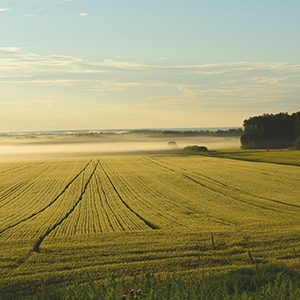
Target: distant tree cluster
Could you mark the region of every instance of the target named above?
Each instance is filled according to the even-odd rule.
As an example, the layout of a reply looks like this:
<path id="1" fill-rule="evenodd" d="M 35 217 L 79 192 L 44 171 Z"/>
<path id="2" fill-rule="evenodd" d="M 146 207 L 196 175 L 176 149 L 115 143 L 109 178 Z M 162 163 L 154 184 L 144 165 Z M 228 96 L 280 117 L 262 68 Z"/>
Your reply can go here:
<path id="1" fill-rule="evenodd" d="M 241 143 L 243 149 L 272 149 L 287 148 L 295 145 L 297 149 L 300 149 L 300 111 L 289 115 L 288 113 L 268 114 L 264 114 L 261 116 L 255 116 L 244 120 L 244 133 L 241 137 Z"/>
<path id="2" fill-rule="evenodd" d="M 132 130 L 127 133 L 128 134 L 144 134 L 167 137 L 186 137 L 205 136 L 226 137 L 240 137 L 244 132 L 243 128 L 230 128 L 232 129 L 227 129 L 221 130 L 223 129 L 215 130 L 160 130 L 150 129 Z"/>
<path id="3" fill-rule="evenodd" d="M 217 131 L 211 130 L 194 130 L 176 131 L 166 130 L 162 132 L 163 135 L 174 136 L 216 136 L 220 137 L 237 136 L 237 137 L 241 136 L 244 132 L 242 128 L 231 128 L 233 129 L 223 130 L 215 130 Z"/>
<path id="4" fill-rule="evenodd" d="M 189 151 L 202 152 L 206 152 L 208 151 L 207 147 L 203 146 L 194 145 L 192 146 L 188 146 L 183 149 Z"/>

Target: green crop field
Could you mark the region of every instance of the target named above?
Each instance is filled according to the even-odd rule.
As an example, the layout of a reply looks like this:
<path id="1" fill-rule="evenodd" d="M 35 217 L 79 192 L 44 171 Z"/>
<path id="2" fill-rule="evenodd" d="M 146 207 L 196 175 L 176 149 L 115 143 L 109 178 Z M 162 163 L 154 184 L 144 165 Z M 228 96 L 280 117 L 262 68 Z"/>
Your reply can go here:
<path id="1" fill-rule="evenodd" d="M 89 278 L 98 283 L 106 277 L 108 271 L 117 276 L 131 276 L 148 273 L 163 274 L 180 273 L 187 277 L 199 277 L 250 264 L 248 249 L 257 263 L 280 262 L 294 266 L 299 265 L 300 239 L 300 170 L 298 166 L 279 164 L 263 163 L 204 156 L 161 155 L 107 156 L 96 158 L 72 158 L 17 162 L 4 162 L 0 164 L 0 299 L 33 293 L 42 286 L 60 287 L 77 281 L 84 282 Z"/>

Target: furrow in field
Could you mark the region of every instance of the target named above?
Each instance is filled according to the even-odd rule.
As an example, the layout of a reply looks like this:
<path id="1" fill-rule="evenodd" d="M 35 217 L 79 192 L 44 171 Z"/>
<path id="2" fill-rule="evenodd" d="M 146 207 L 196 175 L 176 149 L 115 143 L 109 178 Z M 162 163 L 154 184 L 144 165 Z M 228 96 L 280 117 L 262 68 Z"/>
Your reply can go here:
<path id="1" fill-rule="evenodd" d="M 138 230 L 149 229 L 149 224 L 146 223 L 144 219 L 140 217 L 136 210 L 133 211 L 126 201 L 123 194 L 122 196 L 115 183 L 119 181 L 119 177 L 113 179 L 108 173 L 109 170 L 103 166 L 102 162 L 98 173 L 99 177 L 99 181 L 101 185 L 101 192 L 105 195 L 102 199 L 104 200 L 102 204 L 106 206 L 109 217 L 113 217 L 113 220 L 117 220 L 120 224 L 122 228 L 122 230 L 127 231 Z"/>
<path id="2" fill-rule="evenodd" d="M 32 181 L 32 180 L 28 178 L 28 179 L 21 182 L 19 182 L 13 186 L 9 187 L 6 191 L 1 194 L 0 203 L 0 208 L 2 208 L 9 203 L 11 202 L 7 200 L 8 197 L 12 195 L 13 197 L 15 192 L 16 193 L 19 189 L 22 192 L 23 187 L 26 187 L 27 184 Z"/>
<path id="3" fill-rule="evenodd" d="M 203 177 L 215 182 L 220 185 L 231 191 L 248 196 L 261 199 L 261 200 L 265 200 L 271 202 L 282 205 L 287 206 L 293 207 L 300 208 L 300 205 L 284 202 L 277 200 L 264 197 L 261 196 L 257 194 L 250 193 L 234 187 L 232 187 L 218 181 L 214 180 L 211 178 L 195 172 L 196 175 L 204 176 Z M 261 207 L 266 209 L 266 207 L 261 206 Z"/>
<path id="4" fill-rule="evenodd" d="M 200 176 L 201 180 L 205 180 L 210 183 L 215 184 L 228 190 L 234 192 L 248 196 L 276 203 L 277 204 L 299 208 L 300 208 L 300 205 L 289 203 L 283 202 L 278 200 L 260 196 L 260 195 L 247 192 L 246 191 L 229 185 L 210 177 L 205 175 L 198 172 L 193 171 L 191 172 L 197 176 Z M 186 172 L 188 172 L 188 170 L 184 168 L 176 166 Z M 272 209 L 261 205 L 262 206 L 257 206 L 266 209 Z M 175 171 L 175 170 L 170 167 L 170 170 Z M 169 165 L 168 163 L 164 162 L 165 164 Z M 187 177 L 189 175 L 183 174 Z"/>
<path id="5" fill-rule="evenodd" d="M 72 214 L 50 235 L 53 237 L 57 237 L 75 235 L 83 235 L 97 233 L 124 231 L 132 231 L 149 229 L 148 225 L 134 214 L 121 200 L 105 174 L 99 166 L 95 172 L 82 198 L 82 200 L 74 210 Z"/>
<path id="6" fill-rule="evenodd" d="M 106 160 L 106 164 L 108 164 L 110 172 L 114 171 L 118 175 L 112 175 L 120 179 L 116 183 L 123 195 L 127 195 L 127 190 L 130 190 L 131 194 L 127 201 L 139 209 L 143 214 L 148 216 L 160 226 L 165 227 L 176 225 L 189 225 L 194 224 L 197 226 L 201 223 L 220 223 L 224 225 L 230 225 L 234 222 L 216 216 L 204 209 L 199 209 L 199 201 L 197 204 L 193 198 L 191 203 L 191 192 L 195 194 L 195 190 L 190 190 L 186 193 L 182 191 L 180 185 L 182 180 L 180 175 L 174 176 L 168 171 L 161 173 L 155 164 L 145 164 L 145 161 L 137 159 L 127 161 L 117 160 Z M 198 207 L 197 212 L 191 206 Z M 200 197 L 205 197 L 202 193 Z"/>
<path id="7" fill-rule="evenodd" d="M 26 208 L 29 209 L 29 205 L 38 204 L 37 206 L 43 206 L 44 198 L 40 199 L 37 199 L 37 196 L 47 190 L 49 185 L 53 184 L 55 180 L 57 183 L 57 187 L 60 187 L 70 176 L 67 172 L 73 170 L 64 170 L 57 161 L 56 163 L 46 163 L 46 168 L 40 168 L 38 174 L 31 174 L 30 169 L 27 173 L 27 180 L 18 190 L 11 194 L 6 196 L 6 197 L 3 201 L 2 206 L 5 210 L 7 216 L 11 216 L 9 214 L 10 209 L 16 213 L 15 206 L 19 207 L 26 202 Z M 9 180 L 5 183 L 1 182 L 1 185 L 6 184 L 10 190 L 10 186 L 14 187 L 15 183 L 20 180 L 18 176 L 13 177 L 15 178 Z M 32 206 L 31 209 L 36 210 L 36 207 Z M 27 201 L 27 196 L 29 200 L 31 201 Z"/>
<path id="8" fill-rule="evenodd" d="M 41 209 L 33 213 L 29 216 L 25 218 L 24 218 L 17 222 L 11 225 L 0 231 L 0 235 L 1 234 L 7 230 L 16 226 L 23 222 L 24 222 L 43 212 L 44 211 L 56 202 L 66 191 L 71 185 L 86 169 L 91 162 L 92 161 L 88 162 L 84 168 L 71 180 L 63 189 L 55 198 L 51 200 L 49 204 Z"/>
<path id="9" fill-rule="evenodd" d="M 103 186 L 100 180 L 99 174 L 99 170 L 95 175 L 95 185 L 96 191 L 94 204 L 95 204 L 95 210 L 97 211 L 100 224 L 100 231 L 102 232 L 106 232 L 113 231 L 114 229 L 113 224 L 114 222 L 118 222 L 118 219 L 113 222 L 109 216 L 108 210 L 109 212 L 110 210 L 109 205 L 107 199 L 106 194 L 103 188 Z M 96 205 L 97 202 L 98 205 Z M 114 214 L 113 217 L 115 217 Z"/>
<path id="10" fill-rule="evenodd" d="M 198 184 L 203 188 L 198 190 L 191 186 L 184 190 L 180 187 L 186 187 L 186 185 L 179 177 L 184 177 L 182 173 L 177 171 L 173 168 L 168 167 L 156 162 L 149 158 L 142 158 L 150 164 L 157 167 L 162 168 L 174 174 L 172 177 L 175 178 L 177 175 L 179 179 L 173 183 L 172 182 L 174 194 L 176 189 L 182 200 L 186 197 L 191 199 L 185 201 L 181 201 L 176 204 L 176 202 L 173 202 L 178 208 L 182 212 L 185 206 L 189 211 L 194 214 L 203 215 L 211 221 L 225 225 L 237 225 L 232 219 L 227 219 L 219 215 L 218 216 L 212 213 L 214 210 L 213 208 L 219 200 L 215 196 L 215 190 L 207 189 L 204 184 Z M 195 209 L 195 199 L 197 203 L 199 208 L 203 207 L 203 209 Z M 208 206 L 212 208 L 208 210 Z M 190 178 L 185 178 L 188 179 L 190 182 Z M 225 201 L 224 197 L 221 198 Z M 208 190 L 211 193 L 207 193 Z"/>
<path id="11" fill-rule="evenodd" d="M 27 240 L 33 243 L 48 230 L 51 226 L 59 221 L 66 213 L 75 203 L 81 194 L 82 184 L 81 178 L 82 178 L 84 173 L 91 174 L 94 168 L 94 164 L 92 161 L 85 170 L 55 202 L 50 206 L 42 212 L 38 214 L 26 221 L 21 223 L 10 229 L 9 229 L 0 235 L 1 241 Z M 24 215 L 28 213 L 28 215 L 32 213 L 31 209 L 28 211 L 24 206 Z M 53 195 L 49 189 L 49 193 L 44 196 L 51 196 L 49 200 L 53 200 Z M 66 183 L 77 173 L 73 173 L 72 176 L 65 176 L 69 180 L 64 182 Z M 40 189 L 41 193 L 36 196 L 44 195 L 41 187 Z M 60 176 L 57 183 L 63 182 Z M 57 191 L 57 194 L 61 192 L 61 189 Z M 28 204 L 31 199 L 27 198 Z M 82 167 L 76 171 L 82 170 L 83 165 Z M 40 207 L 44 209 L 44 206 Z"/>
<path id="12" fill-rule="evenodd" d="M 124 200 L 118 191 L 115 185 L 110 177 L 106 171 L 103 167 L 101 163 L 100 165 L 101 169 L 110 183 L 114 190 L 117 195 L 123 204 L 134 214 L 140 219 L 149 227 L 152 229 L 158 229 L 158 225 L 157 227 L 155 224 L 153 224 L 144 218 L 139 214 L 132 209 Z"/>
<path id="13" fill-rule="evenodd" d="M 105 232 L 105 228 L 107 224 L 111 224 L 107 217 L 107 213 L 103 208 L 102 199 L 101 199 L 99 187 L 100 183 L 100 181 L 98 185 L 98 172 L 96 172 L 94 178 L 95 180 L 93 181 L 94 187 L 93 191 L 94 189 L 93 197 L 95 198 L 93 202 L 93 198 L 91 201 L 92 210 L 94 213 L 94 231 L 95 233 L 99 231 L 101 233 Z M 95 223 L 97 223 L 97 226 L 95 226 Z"/>
<path id="14" fill-rule="evenodd" d="M 123 228 L 120 223 L 120 221 L 117 217 L 115 213 L 113 213 L 113 209 L 111 206 L 111 202 L 108 197 L 107 192 L 105 192 L 104 183 L 104 178 L 103 181 L 100 177 L 100 175 L 99 170 L 96 174 L 96 185 L 97 193 L 96 200 L 98 197 L 99 209 L 100 213 L 103 217 L 102 222 L 102 231 L 105 232 L 115 231 L 118 228 Z M 114 225 L 117 224 L 117 226 Z"/>
<path id="15" fill-rule="evenodd" d="M 160 193 L 153 188 L 151 190 L 148 186 L 149 182 L 146 183 L 142 181 L 139 176 L 135 176 L 135 172 L 131 172 L 131 177 L 127 176 L 110 166 L 109 168 L 113 175 L 119 179 L 117 183 L 124 195 L 131 199 L 132 203 L 134 200 L 134 205 L 139 210 L 143 211 L 145 215 L 151 216 L 151 219 L 159 219 L 160 224 L 168 225 L 174 223 L 178 225 L 184 225 L 173 215 L 175 214 L 169 211 L 172 210 L 170 206 L 164 208 L 164 206 L 172 201 L 164 195 Z M 176 203 L 172 203 L 172 206 L 174 206 L 176 211 L 182 210 L 182 207 L 179 207 Z M 155 204 L 159 200 L 160 205 Z M 128 165 L 128 170 L 131 169 Z M 119 169 L 125 169 L 122 167 Z M 162 220 L 166 220 L 165 222 Z"/>
<path id="16" fill-rule="evenodd" d="M 217 189 L 210 187 L 191 177 L 185 174 L 182 174 L 184 177 L 192 181 L 197 184 L 201 185 L 203 187 L 221 195 L 221 196 L 225 196 L 235 201 L 243 203 L 248 206 L 253 206 L 259 208 L 268 210 L 276 212 L 278 212 L 280 211 L 272 208 L 269 208 L 262 205 L 256 204 L 253 203 L 245 200 L 242 200 L 239 196 L 239 198 L 231 196 Z"/>
<path id="17" fill-rule="evenodd" d="M 33 249 L 35 252 L 39 252 L 39 248 L 44 239 L 53 231 L 59 226 L 63 223 L 63 221 L 67 219 L 69 216 L 75 209 L 82 200 L 84 194 L 95 172 L 97 168 L 99 163 L 97 162 L 94 167 L 93 171 L 90 175 L 86 182 L 82 191 L 78 199 L 74 205 L 71 208 L 64 216 L 63 218 L 62 218 L 56 223 L 51 226 L 39 239 L 35 244 L 33 248 Z"/>
<path id="18" fill-rule="evenodd" d="M 6 200 L 6 205 L 1 208 L 2 213 L 0 215 L 0 231 L 7 227 L 25 218 L 33 212 L 44 206 L 49 198 L 51 199 L 53 194 L 55 195 L 61 183 L 59 182 L 55 188 L 49 192 L 49 186 L 53 184 L 53 180 L 52 176 L 55 174 L 60 176 L 55 177 L 54 182 L 57 177 L 58 181 L 62 172 L 61 167 L 58 171 L 55 171 L 56 165 L 53 166 L 51 165 L 41 173 L 39 177 L 32 177 L 29 173 L 30 183 L 21 190 L 16 193 L 9 196 Z M 17 181 L 19 177 L 16 177 L 13 182 Z"/>
<path id="19" fill-rule="evenodd" d="M 100 196 L 96 187 L 97 184 L 102 185 L 100 182 L 97 182 L 97 176 L 99 171 L 99 167 L 94 174 L 80 204 L 76 208 L 70 217 L 64 221 L 62 225 L 53 232 L 52 236 L 57 237 L 67 235 L 67 236 L 80 234 L 79 235 L 92 233 L 94 228 L 100 233 L 104 230 L 103 223 L 96 228 L 93 221 L 91 223 L 91 219 L 94 219 L 94 212 L 92 208 L 97 203 L 102 202 L 103 195 Z M 106 206 L 105 212 L 108 216 L 109 221 L 111 225 L 111 231 L 124 231 L 122 224 L 121 219 L 116 216 L 112 211 L 114 210 L 109 207 L 114 201 L 114 195 L 111 195 L 107 192 L 109 200 L 109 205 Z M 96 209 L 100 214 L 104 215 L 104 212 L 99 205 Z M 108 220 L 100 220 L 105 223 Z M 87 226 L 88 222 L 92 226 Z M 98 219 L 96 222 L 98 223 Z"/>
<path id="20" fill-rule="evenodd" d="M 118 175 L 119 180 L 117 185 L 123 188 L 122 189 L 127 196 L 127 197 L 131 198 L 131 201 L 135 201 L 136 205 L 140 209 L 145 212 L 147 211 L 147 216 L 150 212 L 155 213 L 156 217 L 160 219 L 160 222 L 168 224 L 172 224 L 173 223 L 179 225 L 183 225 L 169 210 L 163 207 L 165 205 L 156 206 L 154 201 L 152 196 L 151 198 L 149 192 L 148 196 L 142 188 L 141 189 L 142 185 L 139 185 L 138 179 L 134 182 L 125 177 L 124 179 L 122 175 Z M 172 202 L 167 197 L 161 196 L 160 198 L 167 203 Z M 178 210 L 179 206 L 174 203 L 174 207 Z"/>
<path id="21" fill-rule="evenodd" d="M 13 173 L 17 173 L 19 176 L 20 171 L 23 171 L 29 168 L 32 168 L 32 166 L 36 166 L 42 163 L 43 162 L 37 162 L 29 163 L 25 165 L 24 164 L 18 165 L 14 167 L 3 170 L 0 171 L 0 179 L 3 176 L 8 176 Z"/>
<path id="22" fill-rule="evenodd" d="M 175 185 L 174 188 L 179 193 L 183 193 L 191 199 L 183 200 L 185 196 L 181 197 L 181 204 L 184 206 L 188 205 L 193 210 L 197 212 L 207 214 L 213 216 L 217 219 L 236 224 L 241 222 L 241 214 L 244 216 L 248 223 L 258 222 L 266 218 L 267 214 L 271 218 L 280 216 L 287 217 L 292 213 L 289 211 L 283 211 L 275 206 L 269 206 L 261 201 L 249 196 L 246 197 L 238 193 L 229 192 L 217 185 L 212 183 L 208 184 L 207 180 L 200 180 L 193 176 L 191 170 L 195 169 L 195 164 L 192 164 L 189 173 L 177 169 L 177 158 L 169 159 L 172 163 L 171 167 L 164 165 L 159 161 L 151 161 L 155 158 L 146 158 L 142 160 L 149 163 L 150 165 L 160 167 L 162 171 L 157 173 L 157 174 L 161 173 L 168 181 L 172 180 Z M 202 160 L 198 158 L 199 162 L 197 163 L 203 167 L 205 167 Z M 187 165 L 187 159 L 183 160 L 182 165 Z M 185 180 L 179 179 L 178 175 L 186 179 Z M 198 184 L 199 188 L 195 188 L 194 184 Z M 216 172 L 221 172 L 220 166 Z M 185 181 L 190 181 L 190 185 Z M 244 213 L 246 209 L 247 214 Z"/>
<path id="23" fill-rule="evenodd" d="M 280 212 L 279 210 L 259 204 L 255 204 L 250 200 L 256 200 L 253 198 L 260 198 L 258 195 L 258 197 L 254 195 L 250 195 L 244 192 L 245 193 L 241 193 L 236 189 L 229 189 L 223 184 L 215 180 L 212 180 L 212 186 L 208 185 L 207 186 L 208 181 L 206 176 L 206 178 L 201 178 L 201 181 L 200 181 L 185 173 L 179 170 L 176 171 L 175 169 L 167 166 L 164 166 L 161 162 L 157 163 L 159 162 L 152 162 L 162 167 L 163 168 L 168 169 L 173 172 L 177 172 L 187 179 L 190 180 L 195 183 L 198 184 L 204 188 L 208 189 L 223 196 L 225 196 L 235 201 L 237 201 L 243 203 L 248 206 L 252 206 L 276 212 Z M 238 195 L 235 196 L 231 195 L 221 190 L 220 187 L 224 187 L 228 190 L 233 191 Z M 249 200 L 242 199 L 240 194 L 241 194 L 254 197 L 252 198 L 254 199 L 247 199 Z M 219 188 L 220 189 L 215 188 L 216 184 Z M 275 200 L 271 201 L 277 202 L 279 202 Z M 206 184 L 202 182 L 204 181 Z"/>
<path id="24" fill-rule="evenodd" d="M 288 204 L 299 206 L 299 189 L 295 188 L 299 185 L 300 177 L 299 167 L 293 166 L 279 165 L 264 163 L 249 162 L 226 159 L 222 161 L 218 158 L 212 158 L 208 159 L 191 157 L 186 165 L 187 159 L 179 158 L 173 161 L 167 158 L 163 158 L 163 161 L 168 162 L 173 166 L 187 167 L 190 172 L 199 172 L 229 186 L 233 186 L 238 189 L 250 195 L 259 196 L 259 200 L 256 196 L 257 201 L 263 202 L 269 206 L 277 207 L 281 210 L 287 210 L 292 211 L 295 206 L 285 205 Z M 281 203 L 276 202 L 272 203 L 272 199 Z"/>
<path id="25" fill-rule="evenodd" d="M 47 165 L 32 174 L 30 172 L 26 174 L 27 176 L 22 180 L 19 179 L 17 183 L 12 186 L 6 187 L 8 186 L 5 186 L 5 191 L 1 191 L 0 204 L 0 208 L 2 208 L 10 202 L 9 196 L 13 196 L 13 201 L 18 195 L 31 188 L 34 183 L 40 178 L 41 174 L 45 174 L 46 172 L 50 167 L 51 166 Z M 2 179 L 1 185 L 9 185 L 6 180 L 6 182 Z"/>

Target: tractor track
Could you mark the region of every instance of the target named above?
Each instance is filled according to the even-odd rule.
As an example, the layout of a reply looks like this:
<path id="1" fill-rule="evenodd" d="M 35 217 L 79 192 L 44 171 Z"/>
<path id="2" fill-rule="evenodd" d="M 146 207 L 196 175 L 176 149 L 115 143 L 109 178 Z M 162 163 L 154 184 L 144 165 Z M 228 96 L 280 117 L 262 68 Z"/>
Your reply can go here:
<path id="1" fill-rule="evenodd" d="M 109 176 L 103 167 L 101 163 L 99 163 L 102 170 L 113 188 L 119 198 L 124 205 L 134 214 L 141 220 L 149 227 L 152 229 L 159 229 L 159 226 L 156 225 L 151 223 L 145 219 L 136 212 L 125 202 L 116 188 L 114 184 Z"/>
<path id="2" fill-rule="evenodd" d="M 0 235 L 9 229 L 10 229 L 30 219 L 44 211 L 56 202 L 65 192 L 76 179 L 85 171 L 88 166 L 92 161 L 93 160 L 89 161 L 85 167 L 72 179 L 58 195 L 46 206 L 38 211 L 23 219 L 19 221 L 12 225 L 11 225 L 0 231 Z"/>
<path id="3" fill-rule="evenodd" d="M 272 211 L 279 212 L 281 212 L 275 209 L 266 207 L 262 205 L 252 203 L 245 200 L 242 200 L 232 196 L 208 186 L 193 178 L 181 171 L 177 171 L 173 169 L 160 164 L 160 163 L 151 160 L 147 160 L 163 168 L 171 171 L 181 175 L 185 178 L 213 192 L 221 195 L 239 202 L 243 203 L 247 205 L 256 207 Z M 214 181 L 225 188 L 227 186 L 213 179 L 210 180 Z M 289 205 L 289 204 L 278 201 L 277 200 L 273 200 L 271 201 L 277 202 L 281 204 Z M 245 195 L 260 198 L 259 196 L 250 195 L 250 194 L 244 192 Z M 298 207 L 299 206 L 295 205 L 290 204 L 290 205 L 294 206 Z M 227 189 L 233 191 L 232 189 L 228 189 L 228 186 Z M 269 200 L 264 198 L 263 198 L 265 200 Z"/>
<path id="4" fill-rule="evenodd" d="M 240 189 L 233 187 L 231 187 L 227 185 L 208 176 L 201 174 L 197 172 L 192 172 L 198 176 L 202 176 L 201 177 L 208 182 L 216 183 L 217 185 L 221 186 L 226 189 L 233 192 L 237 192 L 247 196 L 258 198 L 267 201 L 272 202 L 283 205 L 287 206 L 300 208 L 300 205 L 288 203 L 277 200 L 264 197 L 250 193 L 244 191 Z M 155 163 L 158 165 L 159 165 L 164 168 L 168 168 L 168 167 L 163 166 L 156 162 L 153 163 Z M 177 167 L 185 171 L 186 171 L 184 168 L 180 167 Z M 173 169 L 169 168 L 171 171 L 177 172 Z M 262 206 L 260 207 L 262 208 L 269 209 Z M 197 183 L 197 181 L 191 178 L 190 179 L 196 181 Z M 164 161 L 164 163 L 168 165 L 168 163 L 165 163 Z M 202 185 L 205 187 L 208 187 L 204 185 Z M 189 177 L 188 175 L 185 176 Z M 199 181 L 198 184 L 200 184 Z M 227 195 L 225 194 L 224 194 L 225 196 Z M 278 210 L 273 210 L 276 211 Z"/>
<path id="5" fill-rule="evenodd" d="M 97 192 L 100 198 L 100 204 L 104 212 L 105 216 L 112 231 L 115 231 L 115 229 L 112 222 L 111 223 L 111 218 L 108 213 L 107 211 L 108 210 L 104 208 L 104 204 L 103 203 L 105 202 L 107 206 L 112 213 L 113 218 L 115 221 L 122 229 L 124 232 L 124 228 L 119 220 L 115 215 L 113 212 L 113 210 L 110 205 L 108 200 L 107 197 L 106 193 L 102 184 L 101 181 L 99 174 L 95 173 L 97 174 L 95 175 L 99 182 L 100 184 L 100 188 L 99 190 L 99 186 L 98 185 L 96 186 Z M 102 191 L 104 198 L 103 200 L 101 197 L 101 195 L 100 190 Z M 102 166 L 100 163 L 100 167 L 102 168 Z"/>
<path id="6" fill-rule="evenodd" d="M 84 187 L 78 199 L 71 209 L 69 210 L 61 220 L 56 223 L 45 232 L 46 233 L 42 235 L 36 243 L 33 248 L 33 251 L 39 253 L 40 251 L 39 247 L 45 238 L 68 218 L 69 215 L 74 211 L 77 206 L 82 200 L 83 195 L 84 195 L 89 184 L 99 164 L 99 160 L 98 160 L 95 165 L 95 166 Z M 92 162 L 90 161 L 87 165 L 86 167 Z"/>

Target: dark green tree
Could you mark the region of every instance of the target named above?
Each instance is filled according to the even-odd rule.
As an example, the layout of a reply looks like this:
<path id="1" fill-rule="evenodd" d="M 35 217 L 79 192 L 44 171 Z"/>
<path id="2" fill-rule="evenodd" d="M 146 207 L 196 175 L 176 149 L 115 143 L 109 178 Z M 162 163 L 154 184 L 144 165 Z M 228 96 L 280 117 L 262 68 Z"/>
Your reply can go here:
<path id="1" fill-rule="evenodd" d="M 264 114 L 261 116 L 256 116 L 245 119 L 243 125 L 245 128 L 244 133 L 241 137 L 242 148 L 247 149 L 255 148 L 260 149 L 267 148 L 265 149 L 280 148 L 286 148 L 294 145 L 296 140 L 300 135 L 300 111 L 291 115 L 287 113 L 269 114 Z"/>

